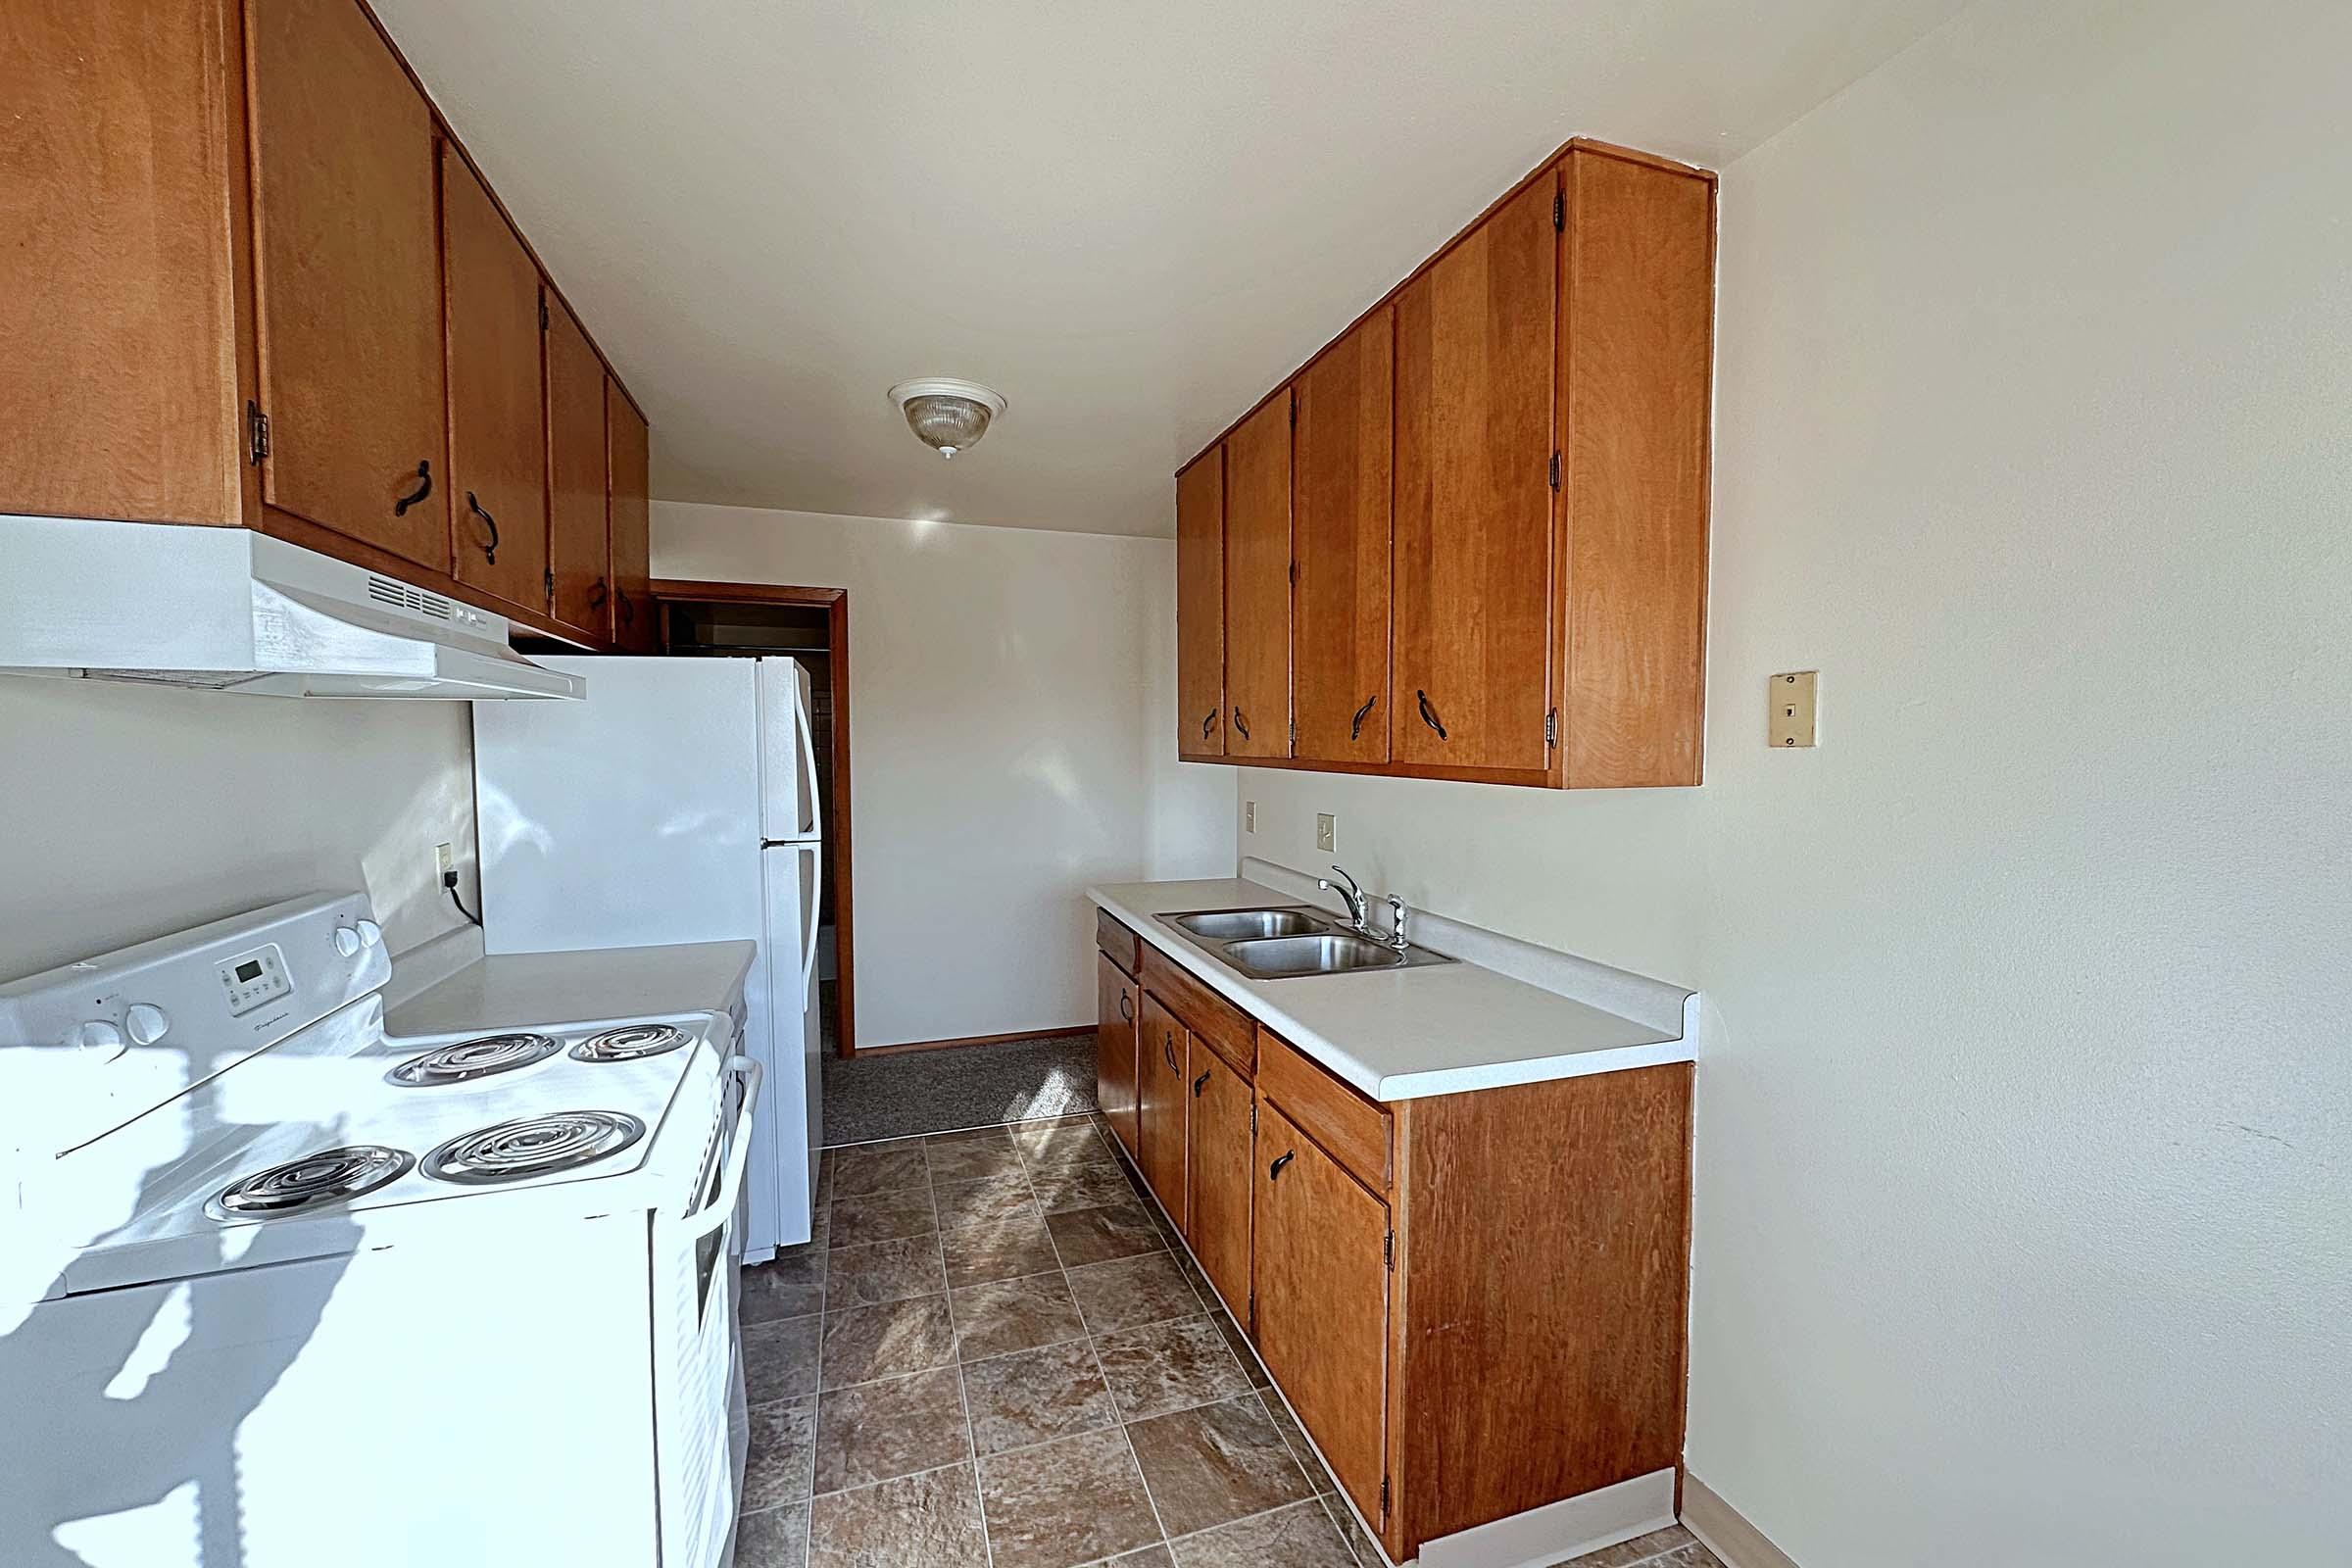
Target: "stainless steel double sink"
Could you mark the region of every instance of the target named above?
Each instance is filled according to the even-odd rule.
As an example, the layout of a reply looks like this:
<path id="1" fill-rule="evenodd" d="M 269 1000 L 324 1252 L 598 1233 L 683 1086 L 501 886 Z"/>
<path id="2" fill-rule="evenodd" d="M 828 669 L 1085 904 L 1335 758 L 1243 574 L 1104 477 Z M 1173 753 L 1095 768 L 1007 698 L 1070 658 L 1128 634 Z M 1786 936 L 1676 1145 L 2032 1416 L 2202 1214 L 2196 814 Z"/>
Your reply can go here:
<path id="1" fill-rule="evenodd" d="M 1456 961 L 1443 955 L 1412 946 L 1400 951 L 1352 931 L 1340 920 L 1312 906 L 1295 906 L 1162 914 L 1156 918 L 1186 941 L 1250 978 L 1264 980 L 1415 967 Z"/>

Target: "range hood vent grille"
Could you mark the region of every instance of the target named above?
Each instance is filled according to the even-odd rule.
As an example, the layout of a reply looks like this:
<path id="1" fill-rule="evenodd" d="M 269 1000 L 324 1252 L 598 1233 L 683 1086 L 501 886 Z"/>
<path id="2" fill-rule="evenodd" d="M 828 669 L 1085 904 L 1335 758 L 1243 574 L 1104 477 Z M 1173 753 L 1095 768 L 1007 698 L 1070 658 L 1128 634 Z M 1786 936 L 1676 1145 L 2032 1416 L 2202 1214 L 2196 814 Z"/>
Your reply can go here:
<path id="1" fill-rule="evenodd" d="M 368 590 L 370 598 L 386 605 L 445 620 L 453 618 L 453 607 L 447 599 L 406 584 L 370 573 L 368 579 Z"/>

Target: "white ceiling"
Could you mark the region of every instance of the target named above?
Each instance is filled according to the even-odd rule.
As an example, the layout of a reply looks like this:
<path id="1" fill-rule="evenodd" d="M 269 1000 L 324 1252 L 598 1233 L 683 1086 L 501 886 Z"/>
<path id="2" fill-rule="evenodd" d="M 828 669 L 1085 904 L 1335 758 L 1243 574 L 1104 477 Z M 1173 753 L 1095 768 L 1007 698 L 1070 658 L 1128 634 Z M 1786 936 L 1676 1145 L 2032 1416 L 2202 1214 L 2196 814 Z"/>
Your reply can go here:
<path id="1" fill-rule="evenodd" d="M 1587 133 L 1720 168 L 1958 11 L 1962 0 L 1479 0 L 1447 7 L 1370 0 L 1196 0 L 1150 5 L 1062 0 L 720 0 L 660 5 L 602 0 L 375 0 L 376 9 L 655 422 L 655 494 L 669 499 L 1132 534 L 1172 532 L 1172 469 L 1502 190 L 1568 136 Z M 1011 409 L 980 446 L 948 465 L 914 441 L 883 395 L 895 380 L 935 373 L 983 380 L 1008 396 Z"/>

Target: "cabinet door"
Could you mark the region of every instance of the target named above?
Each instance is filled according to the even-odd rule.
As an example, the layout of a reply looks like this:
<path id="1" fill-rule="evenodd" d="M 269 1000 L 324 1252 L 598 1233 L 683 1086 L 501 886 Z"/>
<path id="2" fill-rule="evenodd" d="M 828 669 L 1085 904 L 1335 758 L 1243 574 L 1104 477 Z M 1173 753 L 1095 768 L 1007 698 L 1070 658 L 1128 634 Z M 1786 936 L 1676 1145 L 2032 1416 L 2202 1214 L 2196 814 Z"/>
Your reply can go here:
<path id="1" fill-rule="evenodd" d="M 451 564 L 433 124 L 427 106 L 361 6 L 350 0 L 274 0 L 246 8 L 253 157 L 254 240 L 262 399 L 272 438 L 264 470 L 264 499 L 276 508 L 438 571 Z"/>
<path id="2" fill-rule="evenodd" d="M 234 28 L 214 5 L 156 6 L 151 0 L 12 0 L 0 24 L 0 59 L 6 60 L 9 129 L 0 135 L 0 513 L 222 524 L 240 521 L 244 425 L 232 342 L 237 329 L 228 189 L 246 155 L 243 117 L 235 103 Z"/>
<path id="3" fill-rule="evenodd" d="M 1390 604 L 1394 311 L 1385 306 L 1317 359 L 1295 382 L 1297 405 L 1294 500 L 1294 670 L 1298 758 L 1378 764 L 1390 757 Z"/>
<path id="4" fill-rule="evenodd" d="M 548 529 L 539 276 L 532 259 L 478 178 L 452 145 L 443 142 L 441 155 L 451 489 L 456 578 L 530 612 L 545 612 L 549 602 Z"/>
<path id="5" fill-rule="evenodd" d="M 1251 1132 L 1252 1092 L 1250 1084 L 1198 1037 L 1192 1037 L 1189 1059 L 1188 1188 L 1189 1218 L 1187 1236 L 1205 1275 L 1247 1328 L 1250 1283 Z"/>
<path id="6" fill-rule="evenodd" d="M 1226 440 L 1225 615 L 1227 756 L 1286 759 L 1290 756 L 1291 556 L 1291 401 L 1287 390 L 1260 409 Z"/>
<path id="7" fill-rule="evenodd" d="M 1260 1101 L 1253 1161 L 1255 1342 L 1269 1371 L 1365 1517 L 1382 1525 L 1380 1499 L 1386 1449 L 1386 1360 L 1391 1278 L 1386 1256 L 1389 1219 L 1387 1207 L 1306 1139 L 1268 1101 Z"/>
<path id="8" fill-rule="evenodd" d="M 1433 768 L 1541 770 L 1546 765 L 1547 638 L 1550 571 L 1553 349 L 1556 282 L 1555 177 L 1537 181 L 1459 241 L 1398 296 L 1396 306 L 1395 536 L 1393 566 L 1395 717 L 1391 744 L 1395 760 Z"/>
<path id="9" fill-rule="evenodd" d="M 1112 1130 L 1131 1157 L 1141 1159 L 1137 1123 L 1138 1066 L 1137 1051 L 1139 987 L 1105 956 L 1099 953 L 1098 1102 Z"/>
<path id="10" fill-rule="evenodd" d="M 554 583 L 553 614 L 560 622 L 602 640 L 610 637 L 611 605 L 604 368 L 564 302 L 545 290 L 548 323 L 545 346 L 548 475 L 550 484 L 549 547 Z"/>
<path id="11" fill-rule="evenodd" d="M 625 651 L 643 653 L 657 652 L 659 640 L 649 584 L 650 557 L 648 498 L 649 430 L 644 419 L 609 376 L 606 383 L 606 421 L 609 472 L 609 519 L 613 640 Z"/>
<path id="12" fill-rule="evenodd" d="M 1139 1125 L 1143 1173 L 1168 1215 L 1183 1230 L 1187 1225 L 1185 1179 L 1187 1099 L 1183 1069 L 1189 1043 L 1186 1030 L 1156 1000 L 1147 994 L 1142 1010 L 1142 1025 L 1138 1040 Z"/>
<path id="13" fill-rule="evenodd" d="M 1224 751 L 1224 449 L 1221 445 L 1204 454 L 1177 476 L 1177 630 L 1179 753 L 1186 756 L 1216 757 Z"/>

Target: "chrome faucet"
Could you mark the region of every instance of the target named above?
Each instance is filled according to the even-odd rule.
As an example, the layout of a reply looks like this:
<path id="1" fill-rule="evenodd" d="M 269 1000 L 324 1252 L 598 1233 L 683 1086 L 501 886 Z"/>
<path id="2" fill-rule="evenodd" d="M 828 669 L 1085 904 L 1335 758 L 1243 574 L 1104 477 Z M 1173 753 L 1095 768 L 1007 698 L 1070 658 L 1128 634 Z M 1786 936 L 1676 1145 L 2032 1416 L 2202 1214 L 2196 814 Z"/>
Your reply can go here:
<path id="1" fill-rule="evenodd" d="M 1400 897 L 1393 893 L 1387 896 L 1386 901 L 1391 909 L 1393 918 L 1392 933 L 1387 945 L 1396 952 L 1402 954 L 1410 948 L 1407 933 L 1407 906 Z"/>
<path id="2" fill-rule="evenodd" d="M 1319 887 L 1323 890 L 1339 893 L 1348 905 L 1351 925 L 1357 934 L 1376 939 L 1368 917 L 1368 899 L 1354 878 L 1335 862 L 1330 869 L 1347 883 L 1344 888 L 1328 879 L 1319 879 Z"/>

